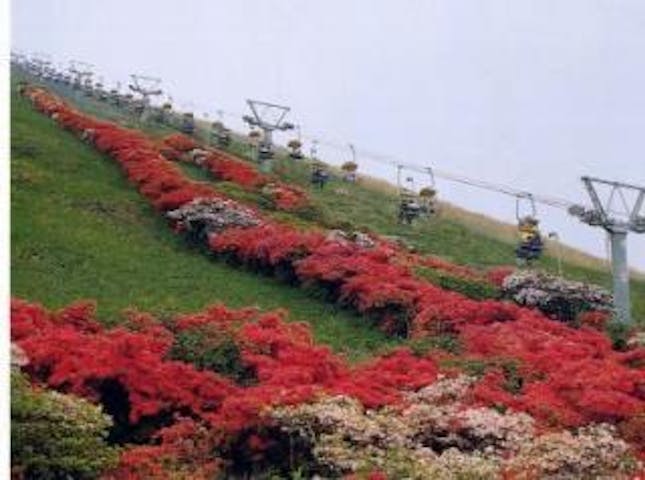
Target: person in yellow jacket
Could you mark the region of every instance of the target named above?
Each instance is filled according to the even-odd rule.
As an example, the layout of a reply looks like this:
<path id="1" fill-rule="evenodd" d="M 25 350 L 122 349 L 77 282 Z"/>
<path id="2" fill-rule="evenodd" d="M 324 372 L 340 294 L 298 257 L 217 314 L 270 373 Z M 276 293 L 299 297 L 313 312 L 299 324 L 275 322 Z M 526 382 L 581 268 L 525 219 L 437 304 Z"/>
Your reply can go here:
<path id="1" fill-rule="evenodd" d="M 543 249 L 543 244 L 539 229 L 538 227 L 539 221 L 533 217 L 528 216 L 521 219 L 518 226 L 520 239 L 520 243 L 515 253 L 520 261 L 525 262 L 539 258 Z"/>

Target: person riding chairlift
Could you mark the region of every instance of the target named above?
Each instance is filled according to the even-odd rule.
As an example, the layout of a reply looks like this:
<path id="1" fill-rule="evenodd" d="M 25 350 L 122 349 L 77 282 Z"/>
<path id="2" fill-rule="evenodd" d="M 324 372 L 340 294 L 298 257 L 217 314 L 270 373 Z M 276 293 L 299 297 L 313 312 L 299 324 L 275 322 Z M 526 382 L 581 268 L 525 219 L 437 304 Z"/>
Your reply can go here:
<path id="1" fill-rule="evenodd" d="M 417 202 L 416 197 L 412 192 L 408 191 L 403 191 L 401 194 L 401 198 L 399 206 L 398 219 L 398 223 L 407 223 L 409 226 L 413 220 L 419 216 L 421 212 L 421 205 Z"/>
<path id="2" fill-rule="evenodd" d="M 323 164 L 315 163 L 313 167 L 311 178 L 311 183 L 315 186 L 322 190 L 329 179 L 329 174 L 324 168 Z"/>
<path id="3" fill-rule="evenodd" d="M 535 218 L 531 216 L 525 216 L 519 222 L 518 227 L 520 238 L 520 242 L 516 250 L 516 254 L 519 265 L 528 264 L 537 259 L 541 256 L 544 246 L 543 241 L 538 227 L 539 221 Z"/>

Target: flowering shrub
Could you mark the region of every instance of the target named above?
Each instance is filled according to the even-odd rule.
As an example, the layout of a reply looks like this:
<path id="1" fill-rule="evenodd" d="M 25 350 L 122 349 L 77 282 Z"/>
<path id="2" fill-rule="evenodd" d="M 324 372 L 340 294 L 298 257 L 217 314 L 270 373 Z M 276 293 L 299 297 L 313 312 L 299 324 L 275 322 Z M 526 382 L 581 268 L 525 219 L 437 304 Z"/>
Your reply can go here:
<path id="1" fill-rule="evenodd" d="M 262 193 L 268 197 L 277 209 L 289 211 L 301 210 L 308 206 L 309 202 L 308 197 L 305 191 L 297 187 L 288 185 L 281 183 L 269 183 L 262 188 Z"/>
<path id="2" fill-rule="evenodd" d="M 184 204 L 177 209 L 166 212 L 166 217 L 174 222 L 177 230 L 187 232 L 194 238 L 201 242 L 210 235 L 214 235 L 233 227 L 246 228 L 260 225 L 261 221 L 253 210 L 241 206 L 235 202 L 229 200 L 213 198 L 207 199 L 198 198 Z"/>
<path id="3" fill-rule="evenodd" d="M 25 376 L 15 370 L 11 375 L 11 459 L 14 474 L 18 473 L 27 478 L 95 478 L 100 473 L 116 464 L 118 453 L 116 448 L 108 446 L 106 442 L 107 432 L 112 423 L 110 417 L 102 412 L 100 407 L 95 406 L 84 400 L 71 396 L 49 391 L 43 391 L 31 386 Z"/>
<path id="4" fill-rule="evenodd" d="M 519 360 L 520 390 L 513 396 L 503 387 L 506 379 L 501 372 L 489 372 L 475 390 L 476 398 L 491 405 L 499 404 L 526 411 L 548 425 L 563 425 L 574 426 L 592 422 L 622 422 L 639 415 L 645 407 L 642 390 L 645 380 L 645 371 L 631 368 L 625 356 L 613 351 L 609 340 L 602 334 L 587 329 L 576 330 L 535 317 L 526 316 L 513 323 L 500 323 L 488 326 L 470 325 L 462 327 L 461 338 L 469 352 L 484 356 L 500 356 Z"/>
<path id="5" fill-rule="evenodd" d="M 489 269 L 486 273 L 487 279 L 494 285 L 498 287 L 502 287 L 505 278 L 512 274 L 515 270 L 515 268 L 511 266 L 498 266 Z"/>
<path id="6" fill-rule="evenodd" d="M 125 427 L 134 429 L 144 417 L 157 417 L 168 412 L 188 411 L 197 417 L 205 418 L 218 407 L 218 402 L 236 389 L 228 380 L 208 372 L 199 372 L 188 364 L 164 360 L 172 341 L 169 335 L 160 335 L 158 330 L 152 329 L 133 332 L 120 328 L 107 331 L 86 329 L 83 320 L 93 325 L 93 311 L 86 309 L 84 319 L 76 316 L 73 323 L 67 321 L 66 310 L 50 316 L 40 308 L 16 300 L 12 304 L 12 332 L 14 340 L 24 349 L 31 363 L 25 368 L 31 375 L 56 388 L 95 400 L 102 400 L 109 392 L 112 401 L 121 396 L 119 405 L 106 405 L 106 411 Z M 42 321 L 41 328 L 16 336 L 14 332 L 25 332 L 25 325 L 34 324 L 34 317 Z"/>
<path id="7" fill-rule="evenodd" d="M 309 206 L 309 200 L 307 195 L 302 189 L 279 182 L 272 182 L 270 177 L 259 172 L 255 168 L 231 155 L 219 150 L 201 148 L 193 139 L 180 134 L 175 134 L 164 138 L 163 142 L 168 148 L 161 152 L 170 160 L 184 159 L 206 169 L 215 179 L 232 182 L 248 190 L 256 190 L 264 194 L 270 202 L 270 206 L 281 210 L 290 211 L 303 209 Z"/>
<path id="8" fill-rule="evenodd" d="M 213 433 L 203 426 L 189 419 L 182 418 L 172 426 L 160 430 L 155 437 L 159 444 L 135 446 L 123 452 L 117 466 L 102 476 L 103 480 L 165 480 L 170 478 L 178 480 L 206 480 L 215 478 L 220 471 L 220 461 L 213 456 L 216 443 Z"/>
<path id="9" fill-rule="evenodd" d="M 568 431 L 542 434 L 536 431 L 532 417 L 521 413 L 500 413 L 494 409 L 465 407 L 461 401 L 474 380 L 463 377 L 443 379 L 417 393 L 409 394 L 406 406 L 398 409 L 367 410 L 359 403 L 345 396 L 326 397 L 313 403 L 272 409 L 269 414 L 297 445 L 309 449 L 312 460 L 305 467 L 310 476 L 317 474 L 330 477 L 338 477 L 349 472 L 378 470 L 388 478 L 439 479 L 464 478 L 596 478 L 610 475 L 614 478 L 627 478 L 638 470 L 639 464 L 630 452 L 627 444 L 616 437 L 613 429 L 605 425 L 593 425 L 573 434 Z"/>
<path id="10" fill-rule="evenodd" d="M 519 304 L 537 308 L 546 314 L 553 316 L 563 321 L 573 321 L 580 312 L 592 310 L 608 311 L 612 309 L 613 299 L 611 295 L 602 288 L 585 283 L 570 281 L 544 272 L 526 271 L 518 271 L 506 277 L 503 282 L 502 289 L 504 295 Z"/>
<path id="11" fill-rule="evenodd" d="M 201 166 L 205 168 L 217 179 L 233 182 L 247 189 L 257 189 L 261 187 L 269 181 L 268 177 L 260 173 L 256 169 L 244 162 L 239 160 L 232 156 L 220 151 L 210 151 L 203 161 Z"/>
<path id="12" fill-rule="evenodd" d="M 198 144 L 191 138 L 182 134 L 178 133 L 169 135 L 163 138 L 162 141 L 167 146 L 180 152 L 186 152 L 198 148 Z"/>
<path id="13" fill-rule="evenodd" d="M 282 312 L 262 314 L 252 309 L 232 311 L 218 305 L 200 313 L 180 316 L 164 327 L 150 316 L 132 312 L 123 327 L 106 330 L 97 326 L 90 304 L 77 304 L 53 314 L 36 305 L 14 299 L 12 305 L 12 338 L 31 360 L 23 367 L 30 375 L 52 387 L 100 402 L 116 422 L 109 439 L 118 442 L 149 442 L 168 425 L 176 425 L 175 415 L 187 415 L 214 434 L 210 440 L 225 456 L 231 440 L 247 438 L 248 432 L 254 432 L 261 441 L 270 424 L 263 413 L 270 406 L 290 405 L 313 400 L 324 392 L 350 395 L 365 405 L 376 407 L 400 402 L 405 392 L 432 383 L 438 370 L 433 360 L 418 358 L 403 349 L 353 368 L 327 348 L 314 345 L 307 325 L 285 322 Z M 168 451 L 162 442 L 161 447 L 141 447 L 123 454 L 121 468 L 136 472 L 142 478 L 159 474 L 157 458 L 175 455 L 174 447 Z M 222 344 L 222 338 L 231 343 L 237 352 L 228 363 L 202 362 L 206 357 L 199 355 L 199 347 L 208 348 Z M 200 333 L 203 340 L 190 358 L 186 353 L 185 335 Z M 193 461 L 179 455 L 177 472 Z M 235 382 L 225 377 L 231 367 L 243 377 L 232 375 Z M 196 363 L 173 360 L 171 356 Z"/>
<path id="14" fill-rule="evenodd" d="M 503 384 L 505 379 L 495 369 L 480 380 L 467 377 L 445 377 L 436 382 L 438 371 L 435 361 L 401 349 L 352 368 L 324 347 L 316 346 L 306 325 L 284 322 L 283 313 L 262 314 L 252 309 L 233 311 L 217 305 L 199 313 L 180 316 L 162 326 L 146 314 L 130 314 L 124 327 L 105 331 L 95 322 L 90 304 L 78 304 L 54 313 L 16 299 L 12 305 L 12 337 L 30 359 L 24 370 L 52 386 L 100 401 L 122 429 L 121 437 L 111 434 L 112 438 L 150 440 L 177 414 L 189 413 L 195 422 L 189 429 L 174 421 L 176 429 L 204 439 L 205 448 L 179 441 L 137 447 L 124 452 L 118 472 L 131 472 L 134 478 L 162 478 L 168 468 L 178 477 L 191 470 L 209 472 L 232 461 L 229 443 L 235 438 L 236 466 L 282 447 L 283 438 L 270 433 L 276 422 L 285 433 L 303 435 L 302 421 L 316 432 L 318 421 L 326 433 L 302 440 L 302 448 L 309 444 L 317 464 L 307 467 L 342 473 L 371 468 L 381 469 L 396 478 L 403 474 L 424 479 L 422 472 L 437 472 L 434 478 L 451 478 L 447 472 L 482 472 L 494 479 L 504 466 L 500 459 L 517 454 L 517 447 L 534 441 L 534 421 L 520 411 L 530 411 L 542 425 L 553 425 L 554 418 L 568 426 L 601 419 L 618 422 L 630 441 L 640 443 L 634 421 L 644 409 L 639 390 L 644 373 L 621 365 L 627 355 L 612 352 L 605 337 L 593 331 L 579 331 L 535 317 L 515 328 L 523 333 L 524 344 L 506 345 L 512 323 L 459 326 L 468 350 L 485 358 L 492 351 L 520 359 L 519 374 L 525 379 L 517 396 L 506 391 Z M 204 363 L 199 348 L 217 346 L 229 341 L 237 353 L 226 362 Z M 190 353 L 182 339 L 199 332 L 203 341 Z M 194 357 L 174 354 L 202 369 L 168 358 L 176 348 Z M 320 397 L 342 395 L 341 407 L 333 407 Z M 221 461 L 205 461 L 206 451 L 220 451 Z M 503 415 L 483 404 L 513 409 Z M 232 375 L 237 383 L 220 376 L 232 371 L 243 375 Z M 324 421 L 338 408 L 339 416 Z M 539 331 L 544 339 L 532 344 Z M 144 425 L 150 433 L 140 437 Z M 559 354 L 564 360 L 552 362 Z"/>
<path id="15" fill-rule="evenodd" d="M 391 478 L 437 479 L 458 478 L 462 475 L 478 475 L 477 478 L 497 478 L 498 467 L 493 463 L 466 454 L 461 461 L 447 460 L 455 453 L 436 453 L 414 439 L 414 428 L 406 421 L 406 417 L 389 410 L 377 411 L 364 409 L 359 403 L 345 396 L 327 398 L 312 404 L 275 409 L 270 414 L 279 424 L 281 429 L 292 436 L 303 437 L 311 449 L 316 463 L 310 467 L 315 473 L 334 478 L 352 472 L 377 468 Z"/>
<path id="16" fill-rule="evenodd" d="M 209 248 L 216 253 L 227 255 L 232 258 L 255 269 L 262 270 L 272 269 L 282 264 L 293 270 L 293 263 L 297 260 L 310 255 L 313 250 L 324 242 L 324 236 L 316 232 L 300 232 L 288 227 L 271 224 L 265 224 L 260 226 L 246 229 L 231 229 L 209 239 Z"/>
<path id="17" fill-rule="evenodd" d="M 576 322 L 583 326 L 586 326 L 595 329 L 599 331 L 604 331 L 607 325 L 611 318 L 611 314 L 609 312 L 596 310 L 592 310 L 590 311 L 585 311 L 579 314 L 576 318 Z"/>
<path id="18" fill-rule="evenodd" d="M 129 180 L 136 185 L 140 192 L 158 209 L 162 211 L 175 209 L 197 198 L 209 198 L 218 197 L 215 191 L 207 184 L 193 181 L 185 177 L 177 167 L 163 157 L 156 145 L 141 133 L 106 122 L 101 122 L 72 109 L 44 89 L 34 88 L 28 90 L 27 95 L 38 109 L 52 116 L 63 127 L 79 135 L 92 131 L 90 138 L 97 149 L 112 156 L 121 166 Z M 172 142 L 176 147 L 179 142 L 186 143 L 184 139 L 177 137 Z"/>
<path id="19" fill-rule="evenodd" d="M 326 236 L 326 240 L 342 243 L 353 243 L 362 248 L 374 248 L 378 242 L 368 234 L 358 231 L 347 232 L 342 230 L 330 230 Z"/>
<path id="20" fill-rule="evenodd" d="M 574 434 L 568 431 L 546 434 L 527 444 L 522 444 L 520 452 L 510 463 L 508 470 L 518 472 L 513 478 L 524 479 L 543 478 L 548 479 L 581 478 L 604 478 L 621 479 L 640 478 L 633 475 L 638 467 L 634 459 L 628 455 L 628 444 L 615 437 L 614 429 L 610 426 L 600 424 L 582 428 Z"/>

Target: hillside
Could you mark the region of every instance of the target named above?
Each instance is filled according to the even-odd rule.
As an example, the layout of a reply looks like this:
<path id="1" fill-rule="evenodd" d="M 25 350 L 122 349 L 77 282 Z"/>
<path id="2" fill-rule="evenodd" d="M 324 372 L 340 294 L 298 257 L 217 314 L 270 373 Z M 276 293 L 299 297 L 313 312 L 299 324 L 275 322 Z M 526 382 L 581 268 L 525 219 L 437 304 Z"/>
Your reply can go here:
<path id="1" fill-rule="evenodd" d="M 280 179 L 259 174 L 252 163 L 215 150 L 203 150 L 192 139 L 152 125 L 124 129 L 127 120 L 106 108 L 110 123 L 77 110 L 44 88 L 29 86 L 12 95 L 12 292 L 16 298 L 12 304 L 12 461 L 27 478 L 86 476 L 106 480 L 249 478 L 324 478 L 446 480 L 464 478 L 589 478 L 595 476 L 630 478 L 643 469 L 637 459 L 645 457 L 643 430 L 643 350 L 624 335 L 606 336 L 610 297 L 584 284 L 568 291 L 552 311 L 503 300 L 498 283 L 511 272 L 487 267 L 508 262 L 509 246 L 443 217 L 401 228 L 392 220 L 396 198 L 367 182 L 352 186 L 333 183 L 320 192 L 308 187 L 309 166 L 282 158 L 275 163 Z M 371 232 L 354 236 L 327 230 L 338 227 Z M 290 313 L 248 311 L 253 306 L 288 309 Z M 98 315 L 88 304 L 72 303 L 83 297 L 98 300 Z M 568 268 L 584 279 L 594 273 L 580 266 Z M 117 316 L 123 307 L 133 307 L 147 312 Z M 83 109 L 100 112 L 100 105 L 82 100 Z M 584 306 L 575 305 L 582 290 Z M 218 300 L 227 305 L 205 308 Z"/>
<path id="2" fill-rule="evenodd" d="M 294 320 L 309 321 L 313 326 L 317 339 L 356 358 L 392 342 L 347 312 L 321 302 L 301 291 L 287 288 L 270 278 L 263 278 L 208 260 L 201 252 L 188 250 L 184 242 L 168 230 L 163 220 L 125 183 L 117 166 L 113 164 L 33 110 L 26 100 L 12 92 L 12 154 L 11 287 L 13 295 L 41 302 L 53 309 L 80 299 L 89 298 L 98 300 L 99 316 L 107 323 L 113 324 L 118 321 L 121 311 L 130 307 L 163 314 L 194 311 L 218 301 L 231 306 L 256 305 L 264 309 L 288 307 Z"/>
<path id="3" fill-rule="evenodd" d="M 304 187 L 312 197 L 320 213 L 315 222 L 326 227 L 338 227 L 372 231 L 403 239 L 421 252 L 439 255 L 446 260 L 479 268 L 501 265 L 514 265 L 514 228 L 509 225 L 446 203 L 442 205 L 438 218 L 416 222 L 411 226 L 401 226 L 396 221 L 397 198 L 395 189 L 384 181 L 366 178 L 354 185 L 334 180 L 323 190 L 309 188 L 310 168 L 308 161 L 295 162 L 285 155 L 284 150 L 275 163 L 275 172 L 280 179 Z M 611 276 L 604 262 L 563 244 L 563 269 L 565 277 L 611 288 Z M 89 97 L 72 95 L 69 90 L 58 88 L 58 92 L 87 113 L 141 129 L 158 138 L 173 132 L 172 128 L 152 122 L 145 124 L 134 122 L 120 110 Z M 645 321 L 645 279 L 635 273 L 632 278 L 632 293 L 633 315 L 638 323 Z M 536 268 L 557 272 L 557 263 L 554 244 L 548 242 L 543 258 L 536 264 Z M 246 159 L 250 151 L 237 134 L 228 151 Z M 190 166 L 183 166 L 186 172 L 198 180 L 212 181 L 206 173 Z M 208 142 L 208 132 L 203 123 L 199 122 L 195 137 L 202 141 Z M 249 195 L 232 186 L 226 186 L 228 194 L 234 198 L 243 198 Z"/>

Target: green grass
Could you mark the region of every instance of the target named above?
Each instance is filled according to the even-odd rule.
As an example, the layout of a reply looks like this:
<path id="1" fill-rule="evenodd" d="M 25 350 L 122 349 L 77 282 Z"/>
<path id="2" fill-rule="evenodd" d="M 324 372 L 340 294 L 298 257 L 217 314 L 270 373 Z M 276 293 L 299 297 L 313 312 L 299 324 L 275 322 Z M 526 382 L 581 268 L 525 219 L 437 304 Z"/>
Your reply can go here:
<path id="1" fill-rule="evenodd" d="M 58 308 L 76 300 L 88 298 L 98 300 L 98 315 L 106 323 L 113 324 L 119 321 L 121 311 L 130 307 L 165 315 L 170 313 L 195 311 L 215 302 L 223 302 L 232 307 L 256 305 L 264 309 L 287 307 L 293 320 L 307 321 L 312 325 L 316 339 L 356 359 L 393 343 L 358 317 L 308 296 L 303 290 L 291 288 L 274 280 L 227 266 L 209 259 L 198 251 L 189 249 L 182 239 L 172 234 L 165 222 L 128 183 L 112 160 L 99 154 L 31 108 L 27 101 L 12 94 L 11 171 L 12 190 L 11 205 L 11 289 L 14 296 L 40 302 L 50 308 Z"/>
<path id="2" fill-rule="evenodd" d="M 414 222 L 411 226 L 399 225 L 395 219 L 399 201 L 393 191 L 377 187 L 371 182 L 350 184 L 332 180 L 324 190 L 312 189 L 309 184 L 310 168 L 308 161 L 294 161 L 286 157 L 277 157 L 274 163 L 274 170 L 282 180 L 300 185 L 308 190 L 321 214 L 317 219 L 328 226 L 370 230 L 381 234 L 399 237 L 422 252 L 438 255 L 450 261 L 477 267 L 488 267 L 498 265 L 511 265 L 515 264 L 514 245 L 488 225 L 486 230 L 494 234 L 484 233 L 466 219 L 457 218 L 453 215 L 441 214 L 436 218 Z M 609 271 L 591 267 L 565 255 L 563 265 L 564 275 L 569 278 L 597 284 L 611 288 L 611 276 Z M 82 97 L 74 102 L 84 111 L 126 124 L 132 124 L 132 120 L 115 108 L 86 97 Z M 633 279 L 631 283 L 633 312 L 637 322 L 645 325 L 645 280 Z M 259 195 L 244 191 L 226 182 L 219 182 L 218 187 L 233 198 L 254 203 Z M 548 250 L 535 267 L 553 272 L 557 272 L 557 261 L 554 253 Z M 152 123 L 136 125 L 150 135 L 159 136 L 167 134 L 172 129 Z M 195 166 L 182 165 L 182 169 L 190 176 L 201 181 L 210 180 L 209 175 Z M 249 153 L 244 143 L 234 139 L 228 151 L 243 158 Z M 276 218 L 304 226 L 313 223 L 280 213 L 269 213 Z M 195 136 L 203 142 L 208 138 L 208 132 L 198 126 Z"/>

